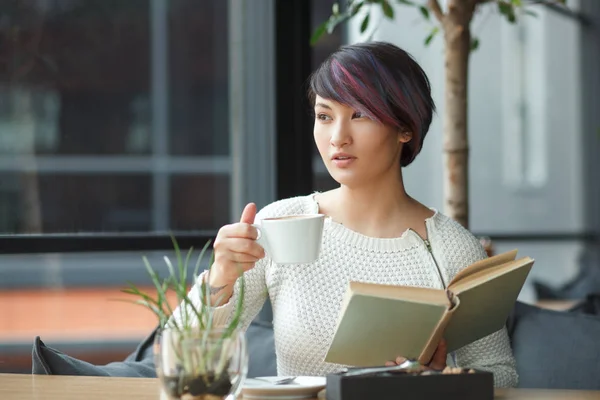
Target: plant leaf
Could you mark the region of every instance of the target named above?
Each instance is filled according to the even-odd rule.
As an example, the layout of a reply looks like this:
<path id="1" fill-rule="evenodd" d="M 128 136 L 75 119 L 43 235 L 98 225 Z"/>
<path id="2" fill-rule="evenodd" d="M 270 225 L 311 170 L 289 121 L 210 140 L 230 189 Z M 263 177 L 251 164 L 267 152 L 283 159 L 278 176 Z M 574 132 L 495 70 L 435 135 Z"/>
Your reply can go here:
<path id="1" fill-rule="evenodd" d="M 171 238 L 175 252 L 177 263 L 177 269 L 179 273 L 179 278 L 177 281 L 177 276 L 173 276 L 174 281 L 178 290 L 178 294 L 180 291 L 184 296 L 187 291 L 187 285 L 186 287 L 187 277 L 187 268 L 189 257 L 189 251 L 188 256 L 184 262 L 182 255 L 181 250 L 176 239 L 172 233 Z"/>
<path id="2" fill-rule="evenodd" d="M 360 28 L 360 33 L 364 33 L 368 28 L 370 17 L 370 13 L 367 13 L 362 22 Z"/>
<path id="3" fill-rule="evenodd" d="M 530 10 L 525 9 L 524 12 L 525 14 L 533 17 L 537 17 L 539 16 L 538 13 L 535 12 Z"/>
<path id="4" fill-rule="evenodd" d="M 143 305 L 145 307 L 149 308 L 149 309 L 160 317 L 160 311 L 156 306 L 156 305 L 142 299 L 137 300 L 119 299 L 109 299 L 112 301 L 116 301 L 123 302 L 131 304 L 139 305 Z"/>
<path id="5" fill-rule="evenodd" d="M 348 20 L 351 16 L 350 12 L 347 12 L 336 15 L 331 15 L 326 24 L 326 30 L 328 34 L 331 34 L 336 27 L 340 24 Z"/>
<path id="6" fill-rule="evenodd" d="M 497 3 L 498 5 L 498 9 L 501 14 L 505 15 L 508 21 L 512 23 L 516 22 L 516 19 L 515 10 L 512 4 L 504 0 L 502 0 Z"/>
<path id="7" fill-rule="evenodd" d="M 210 286 L 207 281 L 203 281 L 203 286 L 205 286 L 206 302 L 206 303 L 210 309 L 211 305 Z M 209 261 L 208 272 L 209 270 L 208 274 L 210 277 L 210 272 L 214 263 L 215 256 L 215 252 L 213 251 L 211 255 L 211 257 Z M 220 301 L 217 301 L 216 304 L 220 304 Z"/>
<path id="8" fill-rule="evenodd" d="M 358 14 L 364 5 L 365 4 L 364 1 L 361 1 L 357 3 L 353 3 L 351 6 L 351 17 L 353 17 Z"/>
<path id="9" fill-rule="evenodd" d="M 428 9 L 424 6 L 420 6 L 419 9 L 421 13 L 426 20 L 429 20 L 430 18 L 430 14 Z"/>
<path id="10" fill-rule="evenodd" d="M 204 302 L 204 296 L 209 294 L 208 282 L 204 280 L 199 284 L 196 279 L 196 289 L 188 293 L 187 281 L 189 261 L 193 252 L 193 247 L 188 251 L 186 257 L 182 260 L 182 253 L 173 237 L 178 263 L 176 268 L 166 256 L 165 260 L 171 274 L 163 280 L 152 267 L 146 256 L 141 257 L 157 292 L 156 299 L 138 289 L 135 285 L 129 283 L 129 287 L 122 290 L 122 292 L 139 297 L 136 301 L 118 300 L 145 306 L 157 316 L 162 326 L 176 331 L 176 337 L 183 339 L 192 337 L 197 328 L 204 330 L 205 338 L 209 336 L 214 327 L 214 310 L 211 306 L 211 300 L 209 296 Z M 239 269 L 239 285 L 236 304 L 236 308 L 228 325 L 224 327 L 224 333 L 222 337 L 229 337 L 236 332 L 242 322 L 243 303 L 245 296 L 245 283 L 242 269 Z M 191 354 L 189 358 L 179 350 L 177 344 L 174 344 L 175 356 L 182 361 L 186 371 L 193 371 L 206 370 L 206 365 L 201 365 L 205 359 L 217 350 L 211 345 L 206 350 L 209 354 Z M 180 318 L 175 318 L 167 298 L 167 294 L 169 290 L 175 291 L 180 302 L 181 312 Z M 209 240 L 200 253 L 194 272 L 196 276 L 199 269 L 200 261 L 210 245 Z M 214 262 L 214 253 L 213 251 L 209 267 L 210 270 Z M 223 301 L 224 294 L 219 297 L 218 302 Z"/>
<path id="11" fill-rule="evenodd" d="M 338 15 L 339 13 L 339 4 L 338 2 L 334 2 L 332 6 L 332 14 L 334 15 Z"/>
<path id="12" fill-rule="evenodd" d="M 180 249 L 176 239 L 175 238 L 173 234 L 170 235 L 175 252 L 178 266 L 181 267 L 182 263 L 182 258 Z"/>
<path id="13" fill-rule="evenodd" d="M 383 0 L 381 3 L 384 15 L 389 19 L 393 20 L 394 18 L 394 10 L 393 8 L 388 1 L 389 0 Z"/>
<path id="14" fill-rule="evenodd" d="M 152 268 L 146 256 L 143 256 L 142 258 L 145 266 L 157 291 L 157 296 L 158 296 L 157 300 L 161 306 L 167 302 L 165 285 L 159 281 L 161 280 L 156 273 Z M 170 285 L 166 285 L 167 288 Z M 170 309 L 170 305 L 168 308 Z"/>
<path id="15" fill-rule="evenodd" d="M 478 38 L 472 38 L 471 42 L 470 51 L 474 51 L 478 49 L 480 43 Z"/>
<path id="16" fill-rule="evenodd" d="M 141 305 L 147 308 L 151 311 L 162 321 L 164 316 L 164 315 L 160 309 L 154 304 L 142 299 L 138 300 L 118 299 L 109 299 L 112 301 L 117 301 L 124 302 L 137 305 Z"/>
<path id="17" fill-rule="evenodd" d="M 239 276 L 239 287 L 237 300 L 235 308 L 235 313 L 230 323 L 227 327 L 223 334 L 223 338 L 230 337 L 240 323 L 243 305 L 243 300 L 245 296 L 245 281 L 243 273 Z"/>
<path id="18" fill-rule="evenodd" d="M 175 277 L 176 277 L 175 269 L 174 268 L 169 258 L 165 255 L 164 257 L 163 255 L 163 260 L 164 260 L 168 268 L 170 276 Z"/>
<path id="19" fill-rule="evenodd" d="M 428 46 L 439 31 L 439 27 L 435 26 L 437 27 L 434 27 L 428 36 L 426 37 L 425 42 L 424 42 L 426 46 Z"/>
<path id="20" fill-rule="evenodd" d="M 182 285 L 186 285 L 187 281 L 188 271 L 189 261 L 193 252 L 193 246 L 189 249 L 184 262 L 184 272 L 182 277 L 181 278 L 181 283 Z"/>
<path id="21" fill-rule="evenodd" d="M 152 310 L 160 310 L 161 314 L 157 316 L 159 316 L 159 321 L 161 325 L 167 321 L 172 312 L 168 303 L 166 301 L 167 310 L 165 310 L 165 304 L 160 298 L 156 299 L 153 298 L 149 295 L 140 291 L 137 287 L 131 283 L 128 283 L 129 287 L 121 290 L 121 292 L 141 297 L 143 301 L 147 304 L 147 307 L 156 307 Z M 176 320 L 173 325 L 177 326 Z"/>
<path id="22" fill-rule="evenodd" d="M 192 283 L 196 283 L 196 280 L 198 276 L 198 272 L 200 267 L 200 265 L 205 253 L 211 243 L 211 240 L 208 240 L 202 249 L 198 257 L 194 270 L 194 282 Z M 214 250 L 211 257 L 211 259 L 215 260 L 214 259 Z M 209 263 L 209 269 L 212 264 L 213 263 Z"/>
<path id="23" fill-rule="evenodd" d="M 165 294 L 164 301 L 165 307 L 168 313 L 169 317 L 173 315 L 173 310 L 167 298 L 166 299 L 166 294 L 170 286 L 171 281 L 170 279 L 166 279 L 162 284 L 160 291 Z"/>
<path id="24" fill-rule="evenodd" d="M 192 312 L 194 313 L 198 320 L 199 324 L 203 323 L 202 318 L 202 314 L 196 307 L 193 303 L 193 302 L 186 293 L 185 295 L 181 297 L 182 303 L 182 308 L 183 306 L 186 310 L 189 306 L 190 307 Z M 201 302 L 200 306 L 202 309 L 202 297 L 199 298 L 201 298 Z M 201 296 L 204 294 L 202 293 L 199 295 Z M 201 325 L 201 329 L 202 328 L 204 327 Z"/>
<path id="25" fill-rule="evenodd" d="M 328 24 L 328 21 L 325 21 L 319 25 L 315 30 L 312 35 L 310 39 L 310 42 L 311 46 L 314 46 L 325 32 L 326 32 Z"/>
<path id="26" fill-rule="evenodd" d="M 202 280 L 200 287 L 200 291 L 199 296 L 200 301 L 199 305 L 202 312 L 195 311 L 198 318 L 201 329 L 205 329 L 205 316 L 206 312 L 212 312 L 210 304 L 210 295 L 208 282 L 206 280 Z M 209 301 L 207 302 L 204 301 L 208 298 Z M 194 308 L 193 304 L 192 306 L 193 310 Z"/>
<path id="27" fill-rule="evenodd" d="M 398 3 L 406 5 L 415 6 L 415 3 L 413 1 L 407 0 L 397 0 Z"/>

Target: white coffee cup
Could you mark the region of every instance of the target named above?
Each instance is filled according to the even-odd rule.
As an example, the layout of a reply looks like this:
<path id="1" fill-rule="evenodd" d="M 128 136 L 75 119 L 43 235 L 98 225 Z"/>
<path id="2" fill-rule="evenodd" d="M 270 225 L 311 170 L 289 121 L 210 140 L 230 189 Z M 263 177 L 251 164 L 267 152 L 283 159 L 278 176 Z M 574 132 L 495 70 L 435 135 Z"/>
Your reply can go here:
<path id="1" fill-rule="evenodd" d="M 308 214 L 306 215 L 294 215 L 262 219 L 259 224 L 252 224 L 258 231 L 258 236 L 257 241 L 263 248 L 272 261 L 278 264 L 290 264 L 311 263 L 318 259 L 321 246 L 325 216 L 322 214 Z"/>

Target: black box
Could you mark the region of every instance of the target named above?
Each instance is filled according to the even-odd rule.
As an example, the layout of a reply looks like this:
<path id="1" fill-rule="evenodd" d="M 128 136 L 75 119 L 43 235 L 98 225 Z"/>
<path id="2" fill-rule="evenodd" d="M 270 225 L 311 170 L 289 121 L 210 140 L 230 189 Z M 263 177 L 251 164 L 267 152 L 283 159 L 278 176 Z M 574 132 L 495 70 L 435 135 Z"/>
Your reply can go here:
<path id="1" fill-rule="evenodd" d="M 383 373 L 374 375 L 358 376 L 346 376 L 342 373 L 328 375 L 326 379 L 326 400 L 335 400 L 427 400 L 493 400 L 494 392 L 493 373 L 485 371 L 476 371 L 471 373 L 446 374 L 438 373 L 423 374 L 403 373 Z"/>

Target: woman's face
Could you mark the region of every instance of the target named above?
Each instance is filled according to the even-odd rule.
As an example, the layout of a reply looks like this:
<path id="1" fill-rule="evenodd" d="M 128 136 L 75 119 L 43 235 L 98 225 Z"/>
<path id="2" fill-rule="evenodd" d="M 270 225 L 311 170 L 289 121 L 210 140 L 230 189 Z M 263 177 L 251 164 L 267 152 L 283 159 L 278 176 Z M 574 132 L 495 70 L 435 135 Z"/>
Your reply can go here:
<path id="1" fill-rule="evenodd" d="M 314 136 L 316 144 L 327 169 L 332 177 L 340 184 L 350 187 L 357 187 L 363 185 L 371 185 L 377 181 L 398 178 L 400 174 L 400 157 L 403 144 L 411 139 L 408 135 L 399 133 L 395 128 L 382 124 L 362 115 L 359 111 L 331 100 L 316 96 L 315 105 L 315 113 Z"/>

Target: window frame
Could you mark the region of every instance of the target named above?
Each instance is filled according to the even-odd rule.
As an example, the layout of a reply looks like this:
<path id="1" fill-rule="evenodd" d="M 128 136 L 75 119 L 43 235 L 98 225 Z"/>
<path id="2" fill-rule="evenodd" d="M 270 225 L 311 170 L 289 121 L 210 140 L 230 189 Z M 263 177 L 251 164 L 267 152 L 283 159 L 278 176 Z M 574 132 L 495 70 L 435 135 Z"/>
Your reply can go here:
<path id="1" fill-rule="evenodd" d="M 311 123 L 306 96 L 305 83 L 311 71 L 310 24 L 311 3 L 304 0 L 265 0 L 248 7 L 245 1 L 228 0 L 230 44 L 237 40 L 238 47 L 230 47 L 230 108 L 238 112 L 230 112 L 230 167 L 224 170 L 222 157 L 216 156 L 221 167 L 213 172 L 228 172 L 231 179 L 230 219 L 235 221 L 246 202 L 254 201 L 260 207 L 278 199 L 309 193 L 312 189 L 312 159 L 304 154 L 311 154 L 312 146 Z M 173 249 L 170 234 L 161 223 L 154 232 L 89 232 L 26 234 L 0 234 L 0 254 L 22 254 L 168 250 Z M 217 230 L 172 231 L 181 248 L 202 246 L 217 235 Z M 164 99 L 153 104 L 153 110 L 161 116 L 153 130 L 153 136 L 166 129 L 167 116 L 159 111 L 168 105 Z M 174 165 L 169 169 L 205 170 L 213 157 L 201 157 L 201 164 L 192 167 L 191 158 L 187 156 L 183 166 Z M 164 92 L 166 83 L 160 79 L 166 72 L 164 63 L 159 63 L 154 79 L 156 88 Z M 151 156 L 126 158 L 140 168 L 153 161 Z M 61 167 L 54 165 L 59 158 L 46 158 L 50 169 Z M 160 10 L 167 3 L 163 0 L 151 0 Z M 258 79 L 246 79 L 254 74 L 259 74 L 262 85 L 257 84 Z M 155 44 L 164 51 L 164 39 Z"/>

